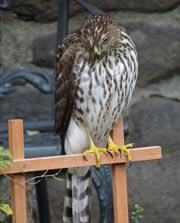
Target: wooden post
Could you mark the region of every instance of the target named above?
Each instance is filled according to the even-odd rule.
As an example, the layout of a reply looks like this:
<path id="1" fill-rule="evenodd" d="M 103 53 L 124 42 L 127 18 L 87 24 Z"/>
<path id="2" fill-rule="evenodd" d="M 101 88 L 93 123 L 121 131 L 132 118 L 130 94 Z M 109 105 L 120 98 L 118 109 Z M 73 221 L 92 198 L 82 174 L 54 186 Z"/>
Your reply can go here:
<path id="1" fill-rule="evenodd" d="M 27 216 L 26 193 L 26 188 L 25 177 L 23 173 L 46 170 L 64 168 L 86 166 L 91 166 L 96 164 L 96 159 L 94 154 L 88 154 L 88 160 L 85 160 L 83 154 L 79 154 L 59 156 L 44 157 L 28 159 L 24 159 L 24 143 L 23 124 L 23 120 L 11 120 L 8 122 L 9 134 L 9 148 L 12 153 L 13 157 L 14 165 L 0 171 L 0 174 L 8 174 L 12 176 L 13 180 L 11 183 L 11 190 L 13 214 L 13 223 L 27 223 Z M 101 164 L 112 164 L 112 176 L 113 192 L 114 214 L 114 223 L 129 223 L 128 206 L 127 185 L 126 166 L 127 160 L 125 156 L 114 155 L 114 159 L 110 156 L 103 154 L 101 156 Z M 132 160 L 133 162 L 138 161 L 161 159 L 162 157 L 161 147 L 158 146 L 135 148 L 130 151 L 131 152 Z M 122 145 L 124 144 L 123 119 L 119 121 L 114 128 L 112 133 L 112 137 L 115 143 Z"/>
<path id="2" fill-rule="evenodd" d="M 128 204 L 127 185 L 126 166 L 126 164 L 124 163 L 122 164 L 114 164 L 112 167 L 112 174 L 113 194 L 114 214 L 114 223 L 129 223 Z M 112 134 L 112 138 L 114 142 L 120 145 L 124 145 L 124 139 L 123 124 L 123 120 L 120 120 L 114 127 Z"/>
<path id="3" fill-rule="evenodd" d="M 13 214 L 12 219 L 13 223 L 27 223 L 27 215 L 26 194 L 26 188 L 25 177 L 22 172 L 17 174 L 10 175 L 13 179 L 14 180 L 10 182 L 11 186 L 11 194 L 12 204 Z M 8 125 L 9 146 L 9 148 L 12 154 L 13 158 L 13 160 L 24 159 L 24 138 L 23 125 L 23 121 L 21 120 L 9 120 Z"/>

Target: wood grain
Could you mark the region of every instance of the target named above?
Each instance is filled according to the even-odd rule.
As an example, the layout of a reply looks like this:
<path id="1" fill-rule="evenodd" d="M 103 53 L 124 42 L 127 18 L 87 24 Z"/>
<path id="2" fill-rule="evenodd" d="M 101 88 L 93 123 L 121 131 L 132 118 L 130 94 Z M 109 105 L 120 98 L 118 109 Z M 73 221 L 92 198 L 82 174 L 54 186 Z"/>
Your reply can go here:
<path id="1" fill-rule="evenodd" d="M 96 163 L 95 155 L 94 154 L 90 154 L 86 156 L 87 160 L 85 160 L 82 154 L 77 154 L 75 155 L 51 156 L 52 157 L 43 157 L 28 159 L 18 159 L 14 160 L 14 165 L 8 168 L 1 170 L 0 169 L 0 173 L 13 174 L 11 173 L 32 172 L 41 170 L 45 170 L 49 169 L 50 170 L 55 169 L 72 167 L 89 166 L 95 165 Z M 157 146 L 152 146 L 154 147 L 147 147 L 131 149 L 132 162 L 139 161 L 150 160 L 161 159 L 162 157 L 161 151 L 161 147 Z M 102 165 L 107 164 L 111 164 L 126 163 L 127 161 L 126 157 L 123 154 L 121 158 L 119 155 L 114 155 L 114 159 L 113 157 L 102 154 L 101 157 L 101 163 Z"/>
<path id="2" fill-rule="evenodd" d="M 113 194 L 114 214 L 114 222 L 117 223 L 129 223 L 128 204 L 127 184 L 126 167 L 125 163 L 119 163 L 121 164 L 116 164 L 112 166 L 112 178 Z M 114 127 L 112 134 L 112 137 L 113 141 L 119 145 L 124 145 L 124 139 L 123 124 L 123 120 L 120 120 Z"/>
<path id="3" fill-rule="evenodd" d="M 26 194 L 26 189 L 25 176 L 21 173 L 17 174 L 15 174 L 10 177 L 14 180 L 10 182 L 11 186 L 11 191 L 12 207 L 13 211 L 12 222 L 15 223 L 27 223 L 27 215 Z M 21 120 L 10 120 L 8 123 L 9 146 L 11 152 L 13 156 L 13 159 L 24 159 L 24 142 L 23 125 L 23 121 Z"/>
<path id="4" fill-rule="evenodd" d="M 11 186 L 12 204 L 14 214 L 13 215 L 13 223 L 27 223 L 26 189 L 25 178 L 23 174 L 27 172 L 31 172 L 64 168 L 86 166 L 91 166 L 96 164 L 96 159 L 94 154 L 87 155 L 85 160 L 82 154 L 59 156 L 44 157 L 29 159 L 24 159 L 24 143 L 23 124 L 23 120 L 11 120 L 8 122 L 9 134 L 9 146 L 11 153 L 12 151 L 14 165 L 8 168 L 0 170 L 0 174 L 12 174 L 13 182 L 11 182 Z M 113 158 L 104 154 L 101 157 L 101 164 L 113 164 L 112 171 L 113 191 L 114 213 L 114 223 L 129 223 L 128 214 L 127 184 L 126 170 L 126 166 L 125 165 L 127 161 L 126 157 L 123 155 L 121 156 L 114 154 Z M 150 147 L 136 148 L 130 150 L 132 158 L 132 162 L 137 161 L 160 159 L 162 158 L 161 147 L 157 146 Z M 112 132 L 112 137 L 115 143 L 122 145 L 124 144 L 123 122 L 121 119 L 114 128 Z"/>

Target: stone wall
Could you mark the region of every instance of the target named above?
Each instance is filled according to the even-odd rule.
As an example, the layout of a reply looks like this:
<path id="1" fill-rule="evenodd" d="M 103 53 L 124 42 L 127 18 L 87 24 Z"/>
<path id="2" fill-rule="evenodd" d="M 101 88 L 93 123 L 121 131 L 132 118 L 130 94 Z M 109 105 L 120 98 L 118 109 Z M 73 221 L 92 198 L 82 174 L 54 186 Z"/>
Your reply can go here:
<path id="1" fill-rule="evenodd" d="M 129 184 L 129 195 L 130 208 L 136 202 L 141 204 L 145 209 L 145 215 L 143 221 L 147 223 L 157 222 L 162 223 L 178 223 L 180 218 L 180 201 L 179 197 L 180 191 L 180 161 L 179 163 L 180 152 L 179 148 L 180 142 L 179 136 L 180 128 L 180 25 L 180 0 L 117 0 L 109 1 L 93 0 L 91 1 L 108 12 L 106 13 L 115 19 L 126 28 L 134 40 L 139 56 L 140 69 L 138 83 L 132 102 L 127 114 L 129 121 L 129 134 L 127 141 L 135 142 L 137 146 L 162 145 L 163 151 L 163 160 L 159 161 L 145 162 L 135 164 L 128 170 Z M 1 73 L 12 68 L 16 68 L 49 69 L 53 71 L 55 62 L 55 50 L 57 23 L 58 0 L 29 0 L 25 1 L 19 0 L 9 0 L 9 9 L 6 11 L 0 11 L 0 69 Z M 71 1 L 70 14 L 70 25 L 69 32 L 75 31 L 90 15 L 73 1 Z M 44 100 L 40 100 L 44 112 L 47 111 L 47 95 Z M 28 87 L 28 94 L 30 96 L 38 93 L 33 89 Z M 3 107 L 4 99 L 0 99 L 0 112 L 4 111 Z M 24 113 L 24 108 L 20 106 L 15 112 Z M 10 98 L 15 100 L 15 96 L 11 95 Z M 32 103 L 30 107 L 36 107 Z M 1 120 L 5 120 L 1 114 Z M 20 88 L 21 95 L 23 90 Z M 41 118 L 41 115 L 35 114 Z M 42 113 L 46 116 L 46 112 Z"/>
<path id="2" fill-rule="evenodd" d="M 179 58 L 180 52 L 180 44 L 179 40 L 180 32 L 180 7 L 178 7 L 178 0 L 168 1 L 149 1 L 145 0 L 141 1 L 135 1 L 112 1 L 111 5 L 107 0 L 103 5 L 102 1 L 94 1 L 104 9 L 108 10 L 108 14 L 120 22 L 120 24 L 126 28 L 131 35 L 137 47 L 139 58 L 140 68 L 139 83 L 146 84 L 166 78 L 170 78 L 177 74 L 180 70 Z M 57 11 L 57 4 L 56 0 L 52 1 L 30 1 L 12 0 L 10 6 L 10 11 L 1 11 L 0 18 L 1 25 L 0 38 L 1 42 L 0 49 L 0 61 L 1 67 L 9 69 L 11 67 L 36 66 L 50 68 L 54 68 L 55 49 L 57 25 L 56 21 Z M 73 32 L 90 16 L 78 8 L 73 3 L 71 11 L 70 26 L 69 32 Z"/>

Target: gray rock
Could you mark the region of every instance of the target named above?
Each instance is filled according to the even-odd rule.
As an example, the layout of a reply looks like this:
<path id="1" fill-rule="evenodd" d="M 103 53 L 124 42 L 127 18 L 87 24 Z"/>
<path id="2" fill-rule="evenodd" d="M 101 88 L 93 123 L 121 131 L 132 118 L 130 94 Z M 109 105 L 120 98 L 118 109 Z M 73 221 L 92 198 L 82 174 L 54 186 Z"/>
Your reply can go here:
<path id="1" fill-rule="evenodd" d="M 32 20 L 40 22 L 48 22 L 56 20 L 57 16 L 58 6 L 58 0 L 50 0 L 52 1 L 44 0 L 46 1 L 38 0 L 25 0 L 27 1 L 19 0 L 9 0 L 9 5 L 10 11 L 15 12 L 18 16 L 20 18 L 24 20 Z"/>
<path id="2" fill-rule="evenodd" d="M 33 41 L 32 46 L 33 59 L 33 63 L 38 66 L 51 68 L 55 68 L 55 63 L 56 45 L 56 41 L 55 34 L 49 34 L 51 35 L 43 36 L 39 37 Z"/>
<path id="3" fill-rule="evenodd" d="M 170 77 L 178 73 L 180 69 L 179 59 L 180 55 L 180 44 L 179 40 L 180 32 L 180 7 L 167 13 L 158 14 L 158 13 L 149 14 L 130 12 L 120 12 L 118 11 L 109 13 L 112 17 L 121 23 L 130 33 L 136 45 L 139 56 L 140 69 L 139 76 L 139 83 L 143 84 L 147 84 L 160 79 Z M 39 66 L 50 67 L 54 67 L 55 59 L 55 52 L 54 48 L 56 35 L 52 33 L 56 33 L 56 23 L 43 24 L 31 22 L 25 22 L 17 19 L 13 13 L 2 12 L 0 16 L 2 21 L 1 28 L 1 35 L 2 43 L 0 47 L 1 62 L 3 67 L 21 67 L 25 65 L 29 66 L 33 63 Z M 81 26 L 89 15 L 86 13 L 81 13 L 70 18 L 70 32 L 74 31 Z"/>
<path id="4" fill-rule="evenodd" d="M 143 99 L 151 97 L 158 96 L 164 98 L 172 99 L 173 100 L 180 101 L 180 74 L 177 74 L 177 75 L 171 78 L 165 79 L 155 83 L 149 85 L 145 87 L 137 87 L 133 96 L 132 100 L 132 104 L 134 104 L 138 102 Z"/>
<path id="5" fill-rule="evenodd" d="M 55 33 L 57 27 L 56 23 L 40 24 L 41 23 L 30 22 L 26 22 L 19 19 L 17 17 L 15 14 L 5 11 L 1 11 L 0 16 L 1 25 L 0 23 L 1 36 L 1 41 L 0 48 L 1 62 L 3 67 L 8 69 L 16 67 L 16 68 L 27 67 L 32 67 L 31 63 L 33 59 L 32 51 L 31 47 L 34 40 L 35 39 L 42 35 L 45 35 Z"/>
<path id="6" fill-rule="evenodd" d="M 38 206 L 37 202 L 36 197 L 35 185 L 33 184 L 28 184 L 27 182 L 27 186 L 26 190 L 28 191 L 27 196 L 27 202 L 28 218 L 28 222 L 33 223 L 39 223 L 38 210 Z M 29 174 L 28 179 L 34 177 L 34 175 L 30 175 Z M 31 181 L 31 183 L 36 183 L 33 181 Z"/>
<path id="7" fill-rule="evenodd" d="M 98 0 L 90 0 L 90 2 L 97 6 L 101 9 L 107 11 L 127 10 L 143 12 L 155 12 L 159 11 L 161 12 L 169 10 L 175 8 L 180 2 L 179 0 L 171 1 L 155 0 L 150 1 L 146 0 L 127 0 L 129 1 L 123 0 L 112 0 L 114 1 L 108 0 L 104 1 Z M 82 9 L 75 4 L 73 0 L 71 8 L 71 12 L 72 14 L 81 10 L 82 12 Z"/>
<path id="8" fill-rule="evenodd" d="M 180 71 L 180 65 L 179 61 L 180 55 L 180 43 L 179 39 L 180 33 L 180 7 L 173 11 L 161 14 L 156 13 L 152 14 L 148 14 L 125 12 L 126 13 L 119 12 L 115 13 L 111 13 L 112 17 L 113 17 L 123 25 L 130 33 L 136 45 L 139 56 L 139 69 L 140 67 L 139 75 L 139 79 L 142 84 L 146 84 L 166 77 L 170 77 Z"/>
<path id="9" fill-rule="evenodd" d="M 179 131 L 180 133 L 180 103 L 175 101 L 156 97 L 142 101 L 135 105 L 131 108 L 129 120 L 130 134 L 128 141 L 132 141 L 138 146 L 144 146 L 161 145 L 163 152 L 163 159 L 156 161 L 147 161 L 139 163 L 134 163 L 128 172 L 129 180 L 129 195 L 131 204 L 138 203 L 144 207 L 145 211 L 144 222 L 147 223 L 157 222 L 162 223 L 167 223 L 171 222 L 175 223 L 179 222 L 180 214 L 180 204 L 179 200 L 180 188 L 180 161 L 179 163 L 180 151 L 179 147 L 180 143 Z"/>
<path id="10" fill-rule="evenodd" d="M 18 14 L 19 17 L 25 20 L 34 20 L 40 22 L 48 22 L 53 21 L 57 19 L 58 5 L 58 0 L 45 1 L 37 0 L 25 0 L 27 1 L 19 0 L 9 0 L 10 10 Z M 131 0 L 127 1 L 123 0 L 113 0 L 115 1 L 108 0 L 104 1 L 98 0 L 90 0 L 93 4 L 97 6 L 103 10 L 108 11 L 126 10 L 146 12 L 161 12 L 169 10 L 175 8 L 180 2 L 180 0 L 167 1 L 159 0 L 154 0 L 150 1 L 146 0 Z M 73 15 L 81 11 L 85 11 L 82 7 L 77 4 L 74 0 L 70 0 L 70 15 Z"/>

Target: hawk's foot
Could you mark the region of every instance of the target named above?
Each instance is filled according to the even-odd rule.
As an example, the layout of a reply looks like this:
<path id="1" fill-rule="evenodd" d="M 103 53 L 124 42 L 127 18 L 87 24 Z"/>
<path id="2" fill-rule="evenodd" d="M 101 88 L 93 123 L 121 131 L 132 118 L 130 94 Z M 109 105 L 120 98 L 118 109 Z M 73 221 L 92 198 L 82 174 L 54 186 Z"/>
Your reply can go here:
<path id="1" fill-rule="evenodd" d="M 129 149 L 129 148 L 133 148 L 134 146 L 134 144 L 130 144 L 124 145 L 121 146 L 114 143 L 110 136 L 108 138 L 108 146 L 107 150 L 110 152 L 114 152 L 116 154 L 120 154 L 124 153 L 127 158 L 128 161 L 131 161 L 132 159 Z"/>
<path id="2" fill-rule="evenodd" d="M 90 143 L 90 148 L 86 150 L 83 154 L 86 159 L 86 155 L 92 153 L 94 153 L 96 157 L 96 167 L 100 168 L 99 167 L 101 166 L 100 159 L 100 154 L 108 154 L 107 151 L 107 149 L 102 147 L 97 147 L 94 143 L 91 137 L 89 135 Z"/>

